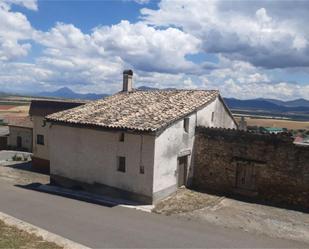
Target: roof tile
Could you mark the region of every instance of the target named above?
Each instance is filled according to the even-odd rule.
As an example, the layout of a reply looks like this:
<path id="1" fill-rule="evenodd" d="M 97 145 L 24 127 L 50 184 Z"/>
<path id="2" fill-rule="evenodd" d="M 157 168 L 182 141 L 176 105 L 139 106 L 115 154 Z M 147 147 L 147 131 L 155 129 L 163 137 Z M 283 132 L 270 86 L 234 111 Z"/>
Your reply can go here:
<path id="1" fill-rule="evenodd" d="M 220 93 L 214 90 L 166 90 L 144 91 L 136 90 L 132 92 L 121 92 L 101 100 L 90 102 L 82 106 L 52 114 L 46 117 L 50 121 L 73 124 L 97 126 L 107 128 L 130 129 L 144 131 L 156 131 L 189 114 L 201 107 L 213 101 Z"/>

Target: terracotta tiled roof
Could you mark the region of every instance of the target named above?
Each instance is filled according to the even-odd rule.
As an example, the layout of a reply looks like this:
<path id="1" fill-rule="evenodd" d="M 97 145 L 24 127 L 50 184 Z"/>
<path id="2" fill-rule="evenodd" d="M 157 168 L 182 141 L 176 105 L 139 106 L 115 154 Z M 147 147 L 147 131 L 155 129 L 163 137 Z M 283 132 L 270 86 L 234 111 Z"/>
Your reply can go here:
<path id="1" fill-rule="evenodd" d="M 31 121 L 29 116 L 25 117 L 23 117 L 11 119 L 10 120 L 8 125 L 11 126 L 27 128 L 33 128 L 33 122 Z"/>
<path id="2" fill-rule="evenodd" d="M 80 125 L 85 126 L 110 128 L 119 129 L 128 129 L 144 131 L 156 131 L 167 126 L 172 123 L 181 118 L 210 103 L 219 95 L 219 91 L 209 90 L 170 90 L 140 91 L 137 90 L 129 93 L 125 92 L 121 92 L 101 100 L 91 102 L 82 106 L 49 115 L 47 118 L 50 121 Z"/>

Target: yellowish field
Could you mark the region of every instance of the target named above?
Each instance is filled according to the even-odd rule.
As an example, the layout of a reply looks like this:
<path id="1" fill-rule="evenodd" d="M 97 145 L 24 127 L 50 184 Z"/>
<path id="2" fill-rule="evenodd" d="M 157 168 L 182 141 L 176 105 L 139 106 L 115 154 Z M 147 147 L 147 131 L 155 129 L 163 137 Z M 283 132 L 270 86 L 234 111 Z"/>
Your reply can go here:
<path id="1" fill-rule="evenodd" d="M 16 106 L 17 105 L 13 106 L 0 108 L 0 119 L 2 119 L 6 122 L 10 122 L 10 121 L 15 119 L 16 118 L 20 118 L 28 116 L 29 110 L 30 105 Z"/>
<path id="2" fill-rule="evenodd" d="M 252 126 L 274 127 L 292 129 L 308 129 L 309 131 L 309 122 L 294 121 L 288 120 L 269 119 L 265 119 L 249 118 L 249 117 L 244 119 L 247 121 L 247 125 Z M 236 119 L 239 123 L 240 118 L 236 116 Z"/>

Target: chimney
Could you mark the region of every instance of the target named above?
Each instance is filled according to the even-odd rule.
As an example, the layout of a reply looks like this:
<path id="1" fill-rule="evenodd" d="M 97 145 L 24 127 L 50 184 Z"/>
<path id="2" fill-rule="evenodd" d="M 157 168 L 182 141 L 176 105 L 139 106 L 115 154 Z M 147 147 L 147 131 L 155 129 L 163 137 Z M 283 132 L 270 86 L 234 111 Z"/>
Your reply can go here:
<path id="1" fill-rule="evenodd" d="M 133 89 L 133 71 L 131 70 L 124 70 L 123 73 L 123 92 L 131 92 Z"/>

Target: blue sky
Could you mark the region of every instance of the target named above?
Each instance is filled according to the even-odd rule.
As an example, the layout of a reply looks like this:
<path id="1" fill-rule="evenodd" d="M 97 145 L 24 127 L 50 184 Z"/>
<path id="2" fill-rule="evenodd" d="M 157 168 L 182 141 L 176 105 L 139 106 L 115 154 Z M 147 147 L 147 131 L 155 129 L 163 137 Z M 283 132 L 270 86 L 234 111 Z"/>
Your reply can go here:
<path id="1" fill-rule="evenodd" d="M 0 91 L 24 93 L 55 90 L 65 86 L 79 92 L 91 92 L 112 93 L 121 89 L 122 70 L 131 67 L 134 71 L 134 83 L 136 87 L 143 85 L 162 88 L 169 87 L 200 89 L 219 89 L 224 96 L 246 99 L 260 97 L 282 99 L 309 98 L 309 30 L 305 28 L 309 20 L 309 3 L 305 1 L 234 1 L 172 0 L 163 0 L 153 1 L 149 0 L 87 1 L 65 0 L 0 0 Z"/>

